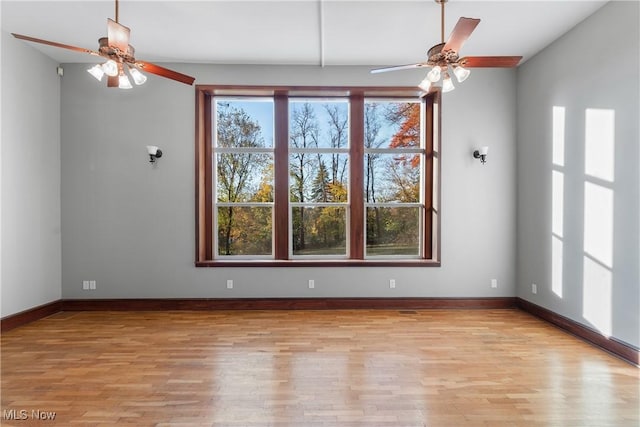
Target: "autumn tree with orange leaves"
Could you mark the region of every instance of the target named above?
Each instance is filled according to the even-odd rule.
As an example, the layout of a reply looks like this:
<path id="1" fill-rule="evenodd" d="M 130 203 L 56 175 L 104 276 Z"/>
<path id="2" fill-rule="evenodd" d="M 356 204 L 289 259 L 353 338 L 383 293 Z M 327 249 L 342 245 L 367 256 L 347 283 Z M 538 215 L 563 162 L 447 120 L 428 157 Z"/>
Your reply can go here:
<path id="1" fill-rule="evenodd" d="M 387 111 L 387 118 L 390 122 L 398 124 L 399 128 L 392 138 L 390 148 L 411 148 L 420 146 L 420 113 L 421 109 L 419 104 L 415 103 L 396 103 Z M 415 167 L 419 166 L 420 159 L 420 155 L 412 155 L 409 160 L 405 155 L 397 159 L 405 163 L 410 162 L 411 166 Z"/>

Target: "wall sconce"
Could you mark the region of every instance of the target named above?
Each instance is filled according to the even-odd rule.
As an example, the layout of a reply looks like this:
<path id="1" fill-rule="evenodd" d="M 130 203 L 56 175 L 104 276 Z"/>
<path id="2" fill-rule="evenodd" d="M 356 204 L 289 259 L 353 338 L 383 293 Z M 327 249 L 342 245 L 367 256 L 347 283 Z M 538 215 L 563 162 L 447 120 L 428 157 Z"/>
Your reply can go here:
<path id="1" fill-rule="evenodd" d="M 480 150 L 475 150 L 473 153 L 473 157 L 477 159 L 480 159 L 481 163 L 484 164 L 486 163 L 486 157 L 488 153 L 488 146 L 484 146 L 479 149 Z"/>
<path id="2" fill-rule="evenodd" d="M 155 159 L 162 157 L 162 150 L 161 150 L 156 146 L 147 146 L 147 151 L 150 157 L 150 163 L 155 163 Z"/>

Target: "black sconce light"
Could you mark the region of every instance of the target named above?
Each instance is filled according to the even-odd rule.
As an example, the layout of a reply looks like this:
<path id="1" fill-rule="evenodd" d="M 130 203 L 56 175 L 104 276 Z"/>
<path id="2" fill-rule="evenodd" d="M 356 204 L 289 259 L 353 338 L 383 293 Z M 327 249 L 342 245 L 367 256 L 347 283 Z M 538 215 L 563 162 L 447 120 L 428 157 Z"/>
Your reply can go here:
<path id="1" fill-rule="evenodd" d="M 147 150 L 150 157 L 150 163 L 155 163 L 155 159 L 162 157 L 162 150 L 161 150 L 156 146 L 147 146 Z"/>
<path id="2" fill-rule="evenodd" d="M 488 146 L 484 146 L 479 149 L 480 150 L 475 150 L 473 153 L 473 157 L 477 159 L 480 159 L 481 163 L 484 164 L 486 163 L 486 159 L 488 152 Z"/>

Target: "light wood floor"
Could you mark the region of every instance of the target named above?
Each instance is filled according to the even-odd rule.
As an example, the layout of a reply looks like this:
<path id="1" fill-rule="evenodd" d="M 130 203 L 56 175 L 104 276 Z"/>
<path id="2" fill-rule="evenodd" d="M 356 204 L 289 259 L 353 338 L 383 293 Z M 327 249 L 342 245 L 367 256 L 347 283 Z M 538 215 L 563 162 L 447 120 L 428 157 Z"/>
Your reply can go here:
<path id="1" fill-rule="evenodd" d="M 437 427 L 488 426 L 637 427 L 640 423 L 640 370 L 519 310 L 439 310 L 423 311 L 347 310 L 341 311 L 129 312 L 63 312 L 2 335 L 2 425 L 167 426 L 422 426 Z M 57 413 L 54 421 L 37 421 L 32 418 L 36 410 Z M 27 414 L 27 420 L 11 421 L 13 415 Z"/>

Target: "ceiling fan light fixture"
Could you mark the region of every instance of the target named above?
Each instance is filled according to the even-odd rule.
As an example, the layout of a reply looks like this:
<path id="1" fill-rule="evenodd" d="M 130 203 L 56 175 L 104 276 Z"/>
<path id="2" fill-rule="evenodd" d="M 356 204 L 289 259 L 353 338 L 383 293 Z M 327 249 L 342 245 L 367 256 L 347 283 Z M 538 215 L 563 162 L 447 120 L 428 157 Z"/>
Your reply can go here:
<path id="1" fill-rule="evenodd" d="M 432 69 L 427 75 L 426 78 L 431 82 L 433 83 L 438 82 L 441 76 L 441 71 L 440 67 L 436 65 Z"/>
<path id="2" fill-rule="evenodd" d="M 442 92 L 444 93 L 452 91 L 456 88 L 455 87 L 451 79 L 451 78 L 447 72 L 445 72 L 444 77 L 442 84 Z"/>
<path id="3" fill-rule="evenodd" d="M 109 76 L 113 77 L 118 75 L 119 68 L 117 62 L 111 59 L 110 59 L 108 61 L 103 64 L 102 65 L 102 69 L 107 76 Z"/>
<path id="4" fill-rule="evenodd" d="M 89 73 L 99 81 L 101 81 L 103 76 L 105 74 L 101 65 L 95 64 L 97 65 L 95 65 L 86 71 Z"/>
<path id="5" fill-rule="evenodd" d="M 141 85 L 145 83 L 147 79 L 147 77 L 135 67 L 129 67 L 129 72 L 134 81 L 135 85 Z"/>
<path id="6" fill-rule="evenodd" d="M 132 86 L 127 76 L 123 73 L 119 75 L 119 82 L 118 87 L 121 89 L 130 89 L 133 87 Z"/>
<path id="7" fill-rule="evenodd" d="M 422 81 L 418 86 L 421 89 L 425 92 L 429 92 L 429 91 L 431 87 L 432 83 L 429 79 L 425 77 Z"/>
<path id="8" fill-rule="evenodd" d="M 469 76 L 471 72 L 471 71 L 459 65 L 455 65 L 453 70 L 454 74 L 459 82 L 461 83 L 466 80 Z"/>

